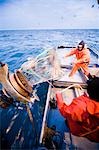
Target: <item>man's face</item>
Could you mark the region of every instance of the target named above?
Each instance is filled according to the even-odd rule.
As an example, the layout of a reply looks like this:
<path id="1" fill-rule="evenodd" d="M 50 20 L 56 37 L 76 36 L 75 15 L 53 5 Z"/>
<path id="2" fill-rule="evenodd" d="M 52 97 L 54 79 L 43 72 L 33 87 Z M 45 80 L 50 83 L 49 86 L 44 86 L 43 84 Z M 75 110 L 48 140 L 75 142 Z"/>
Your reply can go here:
<path id="1" fill-rule="evenodd" d="M 83 45 L 78 45 L 78 49 L 79 51 L 83 50 Z"/>

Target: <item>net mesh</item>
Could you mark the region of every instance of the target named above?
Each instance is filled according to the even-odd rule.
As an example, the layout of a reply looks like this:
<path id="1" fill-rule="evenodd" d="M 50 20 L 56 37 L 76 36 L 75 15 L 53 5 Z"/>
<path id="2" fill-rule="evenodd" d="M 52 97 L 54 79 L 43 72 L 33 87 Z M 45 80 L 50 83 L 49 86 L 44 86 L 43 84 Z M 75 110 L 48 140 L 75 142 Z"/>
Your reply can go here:
<path id="1" fill-rule="evenodd" d="M 40 54 L 34 59 L 31 59 L 26 62 L 23 65 L 22 63 L 21 70 L 24 74 L 29 80 L 29 82 L 30 80 L 32 84 L 36 84 L 42 82 L 54 79 L 54 80 L 60 78 L 61 76 L 62 74 L 63 76 L 63 72 L 60 66 L 60 63 L 57 56 L 56 49 L 50 49 L 46 50 Z"/>

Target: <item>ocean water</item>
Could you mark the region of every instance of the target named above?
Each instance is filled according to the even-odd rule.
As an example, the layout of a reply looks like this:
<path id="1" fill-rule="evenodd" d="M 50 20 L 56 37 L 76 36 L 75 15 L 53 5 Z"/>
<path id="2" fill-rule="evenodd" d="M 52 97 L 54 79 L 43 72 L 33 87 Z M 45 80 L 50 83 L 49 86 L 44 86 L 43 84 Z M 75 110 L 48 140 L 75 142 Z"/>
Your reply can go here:
<path id="1" fill-rule="evenodd" d="M 57 29 L 59 30 L 10 30 L 0 31 L 0 61 L 5 62 L 3 63 L 8 63 L 10 71 L 14 71 L 16 69 L 20 68 L 21 65 L 26 61 L 28 57 L 35 57 L 39 54 L 46 49 L 50 47 L 57 47 L 61 45 L 68 46 L 76 46 L 79 41 L 84 40 L 90 48 L 98 54 L 99 54 L 99 29 L 90 29 L 92 30 L 87 29 L 71 30 L 65 29 L 67 30 L 61 29 L 63 30 Z"/>

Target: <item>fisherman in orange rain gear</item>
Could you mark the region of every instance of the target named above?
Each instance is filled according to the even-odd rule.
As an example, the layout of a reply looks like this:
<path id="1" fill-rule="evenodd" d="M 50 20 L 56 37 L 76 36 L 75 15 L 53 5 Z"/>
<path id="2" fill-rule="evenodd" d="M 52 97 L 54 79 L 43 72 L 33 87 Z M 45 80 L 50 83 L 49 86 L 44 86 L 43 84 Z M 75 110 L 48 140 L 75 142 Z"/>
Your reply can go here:
<path id="1" fill-rule="evenodd" d="M 78 48 L 73 48 L 70 52 L 65 55 L 65 57 L 71 56 L 72 55 L 76 55 L 76 59 L 77 58 L 73 63 L 73 67 L 69 75 L 69 77 L 73 76 L 78 69 L 81 68 L 83 69 L 85 75 L 88 76 L 90 75 L 89 72 L 88 66 L 90 61 L 90 54 L 89 49 L 85 48 L 85 44 L 84 41 L 81 41 L 77 47 Z"/>
<path id="2" fill-rule="evenodd" d="M 66 119 L 68 123 L 71 133 L 74 135 L 88 138 L 91 141 L 95 142 L 99 142 L 99 77 L 94 77 L 88 81 L 87 90 L 88 94 L 85 94 L 79 97 L 73 99 L 72 103 L 71 104 L 67 106 L 67 105 L 63 97 L 61 92 L 57 92 L 56 94 L 57 104 L 60 112 Z"/>

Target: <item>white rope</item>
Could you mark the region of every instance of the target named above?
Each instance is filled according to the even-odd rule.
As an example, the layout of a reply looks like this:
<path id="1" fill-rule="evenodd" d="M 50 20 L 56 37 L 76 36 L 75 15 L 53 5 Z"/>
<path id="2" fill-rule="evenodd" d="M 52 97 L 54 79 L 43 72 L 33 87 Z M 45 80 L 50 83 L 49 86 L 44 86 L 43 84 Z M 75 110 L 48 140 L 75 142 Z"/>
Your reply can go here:
<path id="1" fill-rule="evenodd" d="M 72 87 L 78 87 L 82 90 L 84 89 L 80 86 L 82 85 L 77 84 L 73 84 L 69 86 L 61 91 L 61 93 L 62 93 L 67 90 L 71 88 Z"/>

